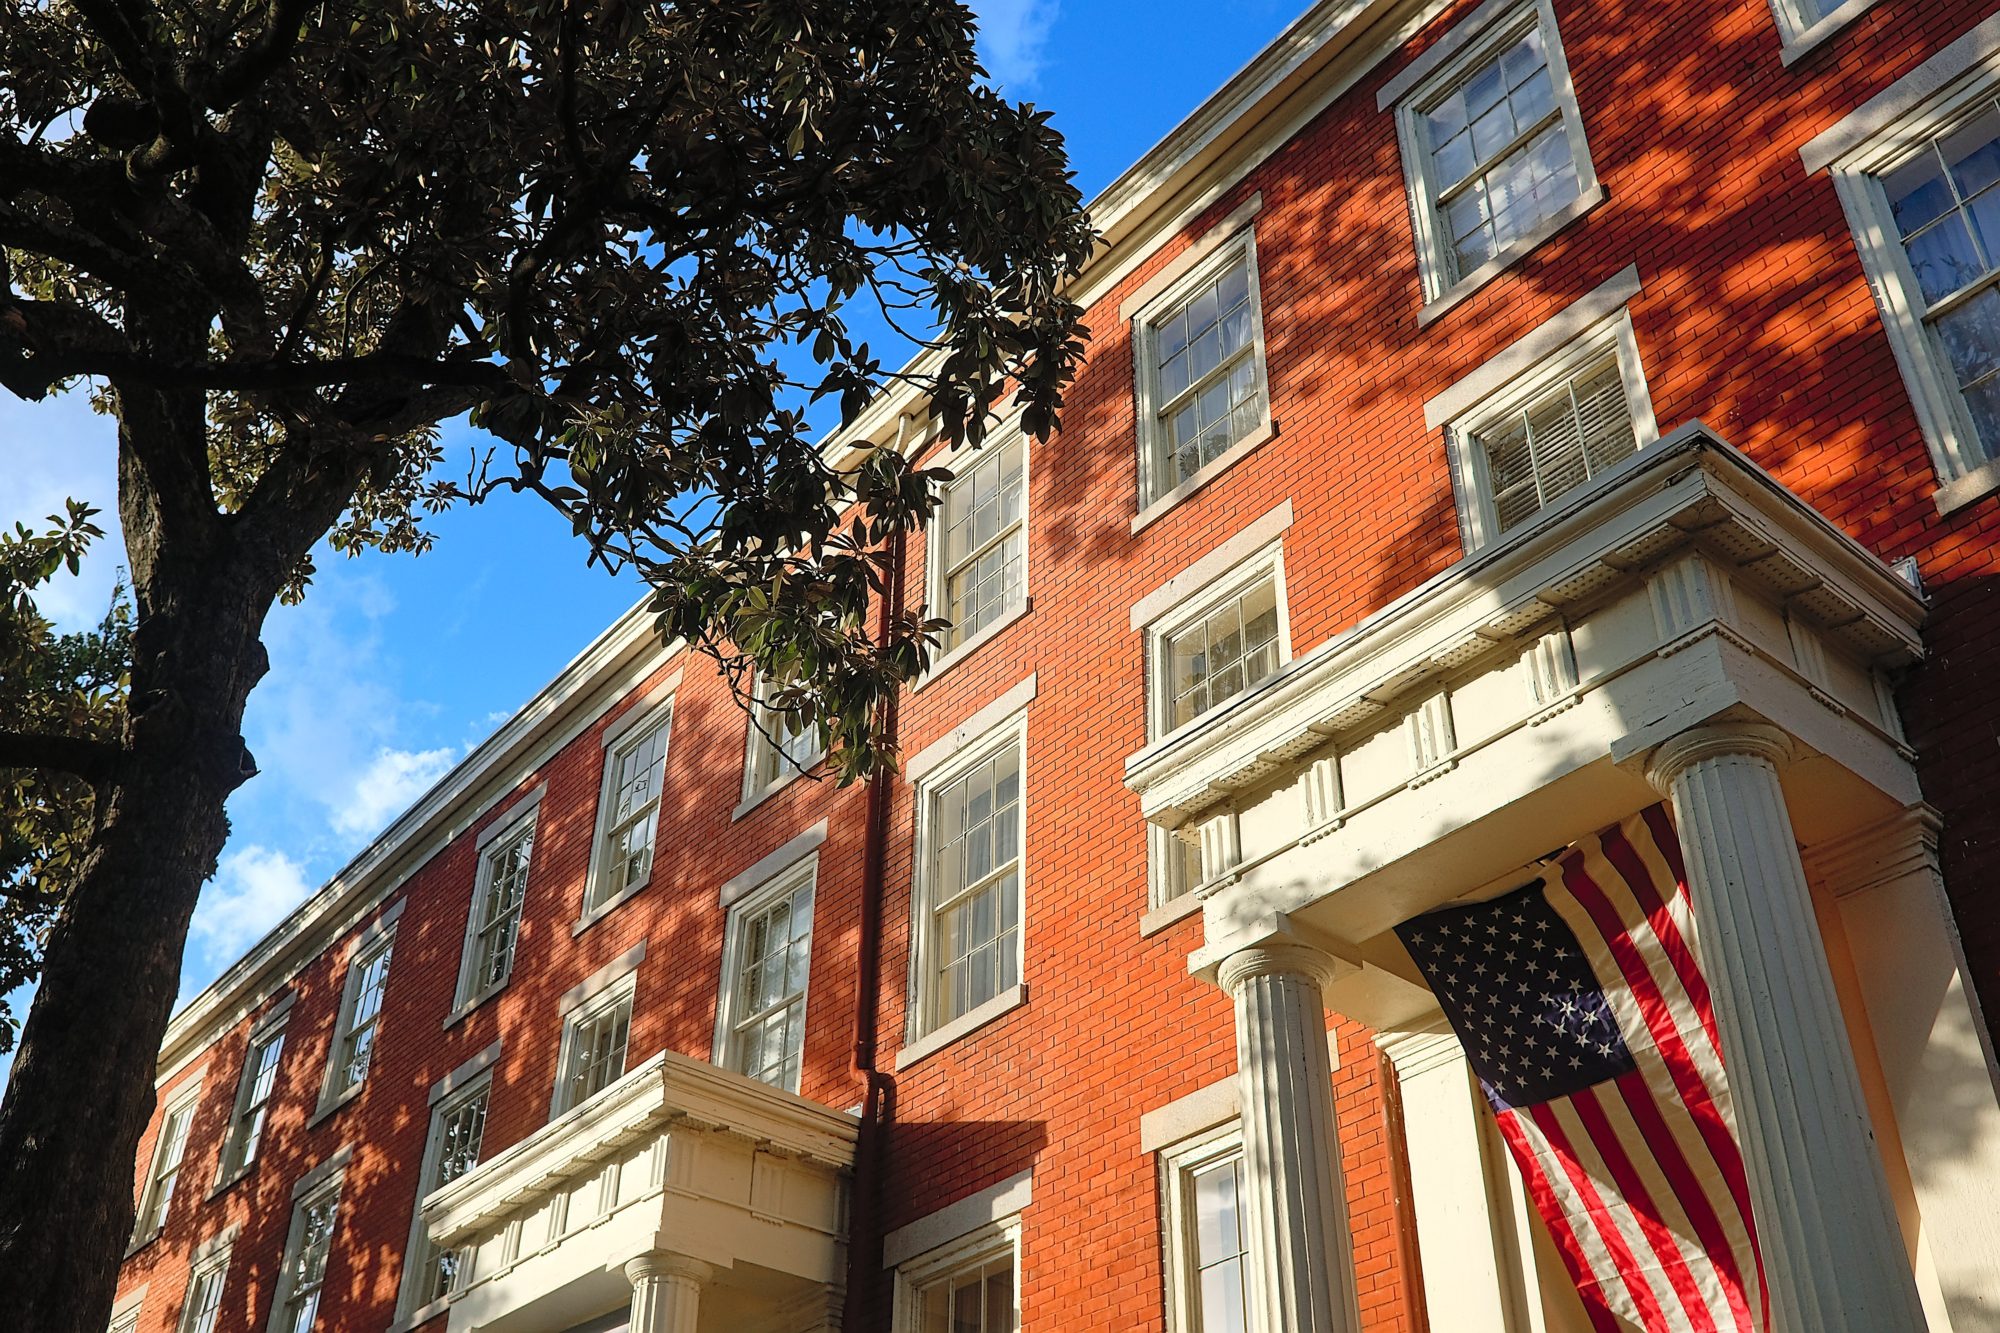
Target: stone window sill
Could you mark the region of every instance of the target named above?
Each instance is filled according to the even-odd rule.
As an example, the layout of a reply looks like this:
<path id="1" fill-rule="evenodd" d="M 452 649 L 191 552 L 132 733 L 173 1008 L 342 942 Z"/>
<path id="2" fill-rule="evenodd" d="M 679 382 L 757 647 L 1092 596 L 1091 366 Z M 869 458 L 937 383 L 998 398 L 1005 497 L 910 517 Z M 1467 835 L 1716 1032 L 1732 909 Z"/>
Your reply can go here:
<path id="1" fill-rule="evenodd" d="M 1823 17 L 1785 39 L 1781 49 L 1781 63 L 1788 68 L 1803 59 L 1875 5 L 1878 0 L 1846 0 Z"/>
<path id="2" fill-rule="evenodd" d="M 2000 490 L 2000 458 L 1976 467 L 1954 479 L 1941 484 L 1934 498 L 1940 514 L 1948 515 Z"/>
<path id="3" fill-rule="evenodd" d="M 1140 937 L 1147 937 L 1158 933 L 1186 918 L 1200 913 L 1203 901 L 1190 890 L 1142 914 L 1139 923 Z"/>
<path id="4" fill-rule="evenodd" d="M 939 1050 L 956 1042 L 1027 1002 L 1027 987 L 1022 983 L 1003 991 L 984 1003 L 905 1046 L 895 1057 L 895 1070 L 899 1073 Z"/>

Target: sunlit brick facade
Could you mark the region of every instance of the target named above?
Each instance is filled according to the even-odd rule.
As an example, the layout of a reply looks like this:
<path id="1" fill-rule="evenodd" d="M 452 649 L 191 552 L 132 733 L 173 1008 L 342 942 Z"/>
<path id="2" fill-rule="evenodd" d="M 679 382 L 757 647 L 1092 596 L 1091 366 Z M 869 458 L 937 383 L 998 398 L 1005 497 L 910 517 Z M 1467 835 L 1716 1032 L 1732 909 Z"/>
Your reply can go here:
<path id="1" fill-rule="evenodd" d="M 1591 1327 L 1476 1106 L 1463 1059 L 1391 927 L 1424 909 L 1520 881 L 1544 854 L 1664 799 L 1686 826 L 1713 753 L 1767 755 L 1781 822 L 1743 835 L 1802 868 L 1819 937 L 1784 940 L 1833 1006 L 1762 996 L 1820 1038 L 1806 1061 L 1856 1073 L 1855 1131 L 1880 1149 L 1880 1172 L 1797 1158 L 1843 1213 L 1886 1212 L 1903 1251 L 1859 1256 L 1760 1216 L 1771 1245 L 1799 1247 L 1772 1290 L 1784 1333 L 1897 1322 L 1811 1323 L 1785 1284 L 1851 1282 L 1856 1309 L 1921 1311 L 1906 1326 L 1970 1333 L 2000 1319 L 2000 1251 L 1990 1218 L 2000 1146 L 1985 1009 L 2000 1001 L 2000 809 L 2000 410 L 1983 397 L 2000 352 L 1981 197 L 2000 81 L 2000 6 L 1891 0 L 1331 0 L 1316 7 L 1096 202 L 1105 244 L 1078 285 L 1094 335 L 1057 438 L 950 464 L 980 486 L 905 552 L 908 596 L 977 622 L 897 710 L 905 772 L 878 788 L 778 777 L 714 668 L 627 617 L 174 1022 L 160 1061 L 159 1108 L 134 1168 L 143 1226 L 121 1273 L 118 1329 L 921 1330 L 1505 1330 Z M 1239 1073 L 1239 1050 L 1305 1049 L 1331 1030 L 1330 1093 Z M 888 399 L 841 441 L 925 449 L 922 403 Z M 1305 977 L 1327 1011 L 1246 1017 L 1270 975 Z M 1737 1079 L 1794 1081 L 1750 1047 L 1726 1052 Z M 1777 1161 L 1784 1129 L 1746 1126 L 1745 1155 Z M 1302 1165 L 1315 1135 L 1338 1142 L 1337 1168 Z M 1750 1013 L 1736 1040 L 1775 1041 Z"/>

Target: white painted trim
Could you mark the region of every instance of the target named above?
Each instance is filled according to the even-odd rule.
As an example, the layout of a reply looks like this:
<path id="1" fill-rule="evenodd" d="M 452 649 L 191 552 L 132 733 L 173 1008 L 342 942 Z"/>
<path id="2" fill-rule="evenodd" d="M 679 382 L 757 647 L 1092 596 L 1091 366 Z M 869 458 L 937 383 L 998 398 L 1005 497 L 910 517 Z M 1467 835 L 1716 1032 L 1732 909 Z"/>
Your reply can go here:
<path id="1" fill-rule="evenodd" d="M 979 743 L 985 736 L 1023 710 L 1034 700 L 1037 690 L 1037 674 L 1031 673 L 1010 688 L 981 707 L 964 721 L 905 761 L 902 774 L 907 782 L 915 783 L 949 762 L 969 746 Z"/>
<path id="2" fill-rule="evenodd" d="M 188 1114 L 188 1127 L 181 1140 L 181 1155 L 175 1167 L 175 1195 L 182 1195 L 181 1183 L 190 1173 L 189 1150 L 194 1147 L 193 1122 L 199 1111 L 199 1101 L 204 1089 L 207 1071 L 205 1067 L 182 1082 L 164 1102 L 159 1117 L 159 1128 L 141 1185 L 136 1208 L 136 1221 L 142 1221 L 153 1206 L 153 1198 L 162 1164 L 162 1155 L 169 1143 L 168 1129 L 174 1117 L 185 1109 Z M 127 1254 L 142 1247 L 164 1231 L 171 1204 L 171 1197 L 157 1224 L 146 1231 L 135 1231 L 127 1246 Z"/>
<path id="3" fill-rule="evenodd" d="M 282 993 L 279 999 L 255 1020 L 249 1032 L 249 1041 L 255 1043 L 287 1024 L 298 997 L 295 989 L 288 987 Z"/>
<path id="4" fill-rule="evenodd" d="M 952 1044 L 1010 1012 L 1026 1004 L 1029 990 L 1024 982 L 998 992 L 993 997 L 954 1019 L 927 1032 L 922 1036 L 905 1044 L 896 1054 L 894 1069 L 899 1073 L 932 1054 Z"/>
<path id="5" fill-rule="evenodd" d="M 337 1178 L 351 1162 L 356 1150 L 355 1144 L 350 1142 L 301 1175 L 294 1183 L 289 1197 L 295 1202 L 307 1194 L 316 1192 L 331 1180 Z"/>
<path id="6" fill-rule="evenodd" d="M 307 1126 L 312 1128 L 355 1097 L 365 1085 L 373 1064 L 374 1044 L 370 1046 L 368 1064 L 353 1082 L 337 1089 L 335 1083 L 342 1043 L 352 1034 L 353 1013 L 359 994 L 360 974 L 364 965 L 385 951 L 391 952 L 390 973 L 383 980 L 383 1003 L 374 1021 L 378 1029 L 387 1010 L 387 988 L 394 976 L 393 949 L 397 922 L 410 899 L 405 895 L 352 942 L 346 951 L 343 987 L 323 1071 L 318 1105 Z"/>
<path id="7" fill-rule="evenodd" d="M 822 818 L 810 827 L 721 884 L 719 891 L 719 905 L 725 909 L 759 888 L 801 859 L 814 852 L 828 837 L 829 820 Z"/>
<path id="8" fill-rule="evenodd" d="M 1418 326 L 1424 328 L 1607 197 L 1594 169 L 1573 80 L 1551 0 L 1488 0 L 1383 89 L 1377 109 L 1395 108 L 1395 123 L 1425 303 L 1418 313 Z M 1512 239 L 1474 270 L 1451 276 L 1450 240 L 1439 232 L 1439 186 L 1432 178 L 1431 152 L 1422 109 L 1462 78 L 1500 54 L 1504 44 L 1534 28 L 1539 29 L 1555 100 L 1575 167 L 1579 197 L 1520 236 Z"/>
<path id="9" fill-rule="evenodd" d="M 561 1009 L 562 1022 L 548 1116 L 552 1122 L 608 1092 L 610 1084 L 580 1101 L 566 1104 L 569 1064 L 574 1052 L 578 1028 L 622 1007 L 628 1008 L 626 1048 L 620 1073 L 610 1081 L 615 1084 L 631 1071 L 631 1018 L 636 1015 L 636 975 L 639 958 L 643 958 L 643 942 L 567 994 Z M 605 980 L 605 975 L 629 960 L 631 964 Z"/>
<path id="10" fill-rule="evenodd" d="M 407 906 L 409 900 L 406 895 L 388 907 L 372 922 L 347 942 L 342 955 L 345 963 L 351 966 L 352 961 L 357 954 L 371 950 L 384 939 L 392 935 L 396 925 Z"/>
<path id="11" fill-rule="evenodd" d="M 1143 1114 L 1140 1119 L 1141 1152 L 1152 1153 L 1237 1119 L 1240 1113 L 1240 1085 L 1237 1076 L 1232 1074 Z"/>
<path id="12" fill-rule="evenodd" d="M 2000 14 L 1984 20 L 1802 146 L 1800 152 L 1807 174 L 1817 174 L 1876 141 L 1922 110 L 1924 106 L 1964 76 L 1992 71 L 2000 61 Z"/>
<path id="13" fill-rule="evenodd" d="M 1242 1157 L 1244 1148 L 1240 1123 L 1217 1126 L 1175 1144 L 1161 1154 L 1158 1167 L 1162 1196 L 1161 1246 L 1164 1265 L 1168 1333 L 1192 1333 L 1199 1321 L 1200 1301 L 1196 1220 L 1189 1196 L 1193 1173 Z M 1254 1293 L 1246 1290 L 1245 1297 L 1254 1300 Z M 1244 1171 L 1246 1186 L 1251 1175 Z"/>
<path id="14" fill-rule="evenodd" d="M 503 1040 L 496 1038 L 492 1043 L 432 1084 L 428 1093 L 427 1104 L 433 1106 L 454 1093 L 466 1087 L 476 1078 L 492 1067 L 501 1057 Z"/>
<path id="15" fill-rule="evenodd" d="M 592 827 L 590 856 L 577 919 L 572 928 L 572 938 L 649 885 L 659 858 L 659 817 L 664 804 L 667 768 L 674 756 L 674 724 L 681 673 L 677 673 L 653 689 L 607 728 L 600 739 L 602 755 L 598 801 Z M 652 851 L 645 876 L 623 885 L 617 892 L 596 903 L 592 900 L 602 876 L 607 873 L 605 862 L 606 827 L 617 771 L 618 749 L 628 740 L 657 727 L 665 732 L 666 744 L 660 760 L 660 794 L 655 798 L 651 819 Z"/>
<path id="16" fill-rule="evenodd" d="M 475 840 L 475 852 L 482 854 L 487 846 L 521 822 L 537 809 L 547 793 L 549 783 L 545 780 L 508 807 L 503 813 L 491 820 Z"/>
<path id="17" fill-rule="evenodd" d="M 1288 529 L 1294 521 L 1291 500 L 1287 499 L 1250 523 L 1135 603 L 1130 609 L 1130 626 L 1135 631 L 1145 629 L 1154 621 L 1200 592 L 1214 581 L 1227 575 L 1238 565 L 1255 558 Z"/>
<path id="18" fill-rule="evenodd" d="M 1453 61 L 1497 22 L 1514 19 L 1523 8 L 1524 0 L 1487 0 L 1435 40 L 1433 44 L 1378 88 L 1376 107 L 1378 112 L 1389 110 L 1430 79 L 1446 64 Z"/>
<path id="19" fill-rule="evenodd" d="M 811 1001 L 811 940 L 818 935 L 817 840 L 802 854 L 779 861 L 760 879 L 746 885 L 724 900 L 727 911 L 715 1026 L 712 1041 L 712 1062 L 718 1067 L 755 1077 L 737 1067 L 738 1054 L 735 1040 L 737 988 L 742 974 L 743 923 L 751 916 L 761 912 L 780 897 L 788 897 L 802 888 L 810 888 L 813 908 L 812 928 L 807 943 L 807 978 L 799 993 L 802 1044 L 799 1077 L 803 1076 L 803 1047 L 804 1015 Z M 799 1088 L 796 1082 L 783 1090 L 797 1094 Z M 825 823 L 817 826 L 823 838 Z M 774 861 L 776 854 L 758 865 Z"/>
<path id="20" fill-rule="evenodd" d="M 1032 1203 L 1032 1169 L 1017 1174 L 887 1233 L 883 1239 L 883 1268 L 894 1268 L 1025 1210 Z"/>
<path id="21" fill-rule="evenodd" d="M 216 1177 L 207 1196 L 212 1198 L 254 1170 L 257 1158 L 239 1165 L 232 1170 L 230 1165 L 253 1084 L 255 1071 L 252 1059 L 264 1045 L 283 1037 L 298 993 L 294 990 L 288 990 L 283 1000 L 261 1019 L 248 1035 L 239 1068 L 239 1076 L 219 1145 Z M 281 1044 L 273 1077 L 272 1093 L 266 1104 L 266 1115 L 282 1089 L 281 1077 L 285 1052 Z"/>
<path id="22" fill-rule="evenodd" d="M 1202 265 L 1207 258 L 1229 241 L 1261 211 L 1264 203 L 1262 194 L 1259 190 L 1233 209 L 1186 248 L 1183 252 L 1119 303 L 1118 317 L 1121 322 L 1129 321 L 1163 294 L 1179 284 L 1186 275 Z"/>
<path id="23" fill-rule="evenodd" d="M 1189 584 L 1183 598 L 1168 611 L 1154 615 L 1145 628 L 1145 645 L 1148 734 L 1160 738 L 1197 725 L 1203 718 L 1227 710 L 1231 704 L 1255 691 L 1257 684 L 1250 684 L 1237 694 L 1212 705 L 1204 712 L 1177 727 L 1172 718 L 1172 676 L 1167 658 L 1173 638 L 1213 612 L 1220 605 L 1241 596 L 1267 580 L 1274 586 L 1277 623 L 1278 664 L 1268 679 L 1280 675 L 1293 658 L 1291 629 L 1282 542 L 1280 537 L 1199 582 Z M 1203 865 L 1204 880 L 1210 867 Z"/>
<path id="24" fill-rule="evenodd" d="M 1432 431 L 1448 424 L 1531 371 L 1625 307 L 1644 287 L 1636 264 L 1629 265 L 1425 403 L 1425 428 Z"/>
<path id="25" fill-rule="evenodd" d="M 1448 467 L 1456 501 L 1462 545 L 1469 554 L 1504 538 L 1494 506 L 1489 459 L 1474 437 L 1500 418 L 1527 407 L 1608 354 L 1615 355 L 1632 424 L 1635 445 L 1631 455 L 1612 464 L 1587 481 L 1541 506 L 1537 514 L 1558 508 L 1605 477 L 1625 474 L 1639 465 L 1632 460 L 1658 441 L 1658 430 L 1631 316 L 1622 304 L 1560 345 L 1540 345 L 1522 372 L 1510 378 L 1492 377 L 1501 382 L 1478 400 L 1464 404 L 1445 424 Z M 1495 359 L 1515 363 L 1512 347 Z M 1484 368 L 1472 377 L 1484 386 Z M 1531 516 L 1516 527 L 1524 527 L 1534 520 Z"/>
<path id="26" fill-rule="evenodd" d="M 771 711 L 762 700 L 767 681 L 759 671 L 754 678 L 750 701 L 741 709 L 745 719 L 745 737 L 740 800 L 730 815 L 733 823 L 808 772 L 825 758 L 823 748 L 802 768 L 787 757 L 766 733 Z M 756 781 L 760 761 L 767 751 L 777 759 L 777 773 L 771 780 L 760 784 Z"/>
<path id="27" fill-rule="evenodd" d="M 1203 487 L 1256 446 L 1248 441 L 1268 439 L 1275 433 L 1255 229 L 1248 223 L 1212 245 L 1131 317 L 1130 341 L 1133 363 L 1138 513 L 1131 522 L 1134 533 Z M 1240 260 L 1245 266 L 1251 326 L 1250 356 L 1260 404 L 1260 420 L 1250 431 L 1191 476 L 1166 487 L 1172 457 L 1155 374 L 1155 325 L 1190 302 L 1196 289 L 1206 285 Z"/>
<path id="28" fill-rule="evenodd" d="M 1772 0 L 1772 7 L 1781 35 L 1781 63 L 1788 67 L 1803 59 L 1874 6 L 1879 0 L 1846 0 L 1815 21 L 1801 22 L 1802 16 L 1792 11 L 1796 0 Z"/>
<path id="29" fill-rule="evenodd" d="M 566 1017 L 573 1010 L 587 1003 L 634 972 L 646 957 L 647 941 L 643 939 L 616 958 L 607 963 L 559 997 L 557 1008 L 558 1014 Z"/>
<path id="30" fill-rule="evenodd" d="M 232 1247 L 242 1230 L 242 1222 L 237 1222 L 216 1233 L 197 1245 L 190 1253 L 188 1262 L 191 1266 L 199 1265 L 221 1253 L 225 1253 Z"/>
<path id="31" fill-rule="evenodd" d="M 483 742 L 314 894 L 176 1014 L 168 1026 L 158 1060 L 159 1079 L 169 1079 L 328 949 L 332 941 L 364 919 L 446 845 L 469 829 L 483 814 L 623 699 L 622 684 L 645 678 L 682 650 L 678 640 L 659 648 L 652 615 L 643 599 L 598 636 L 507 722 Z"/>

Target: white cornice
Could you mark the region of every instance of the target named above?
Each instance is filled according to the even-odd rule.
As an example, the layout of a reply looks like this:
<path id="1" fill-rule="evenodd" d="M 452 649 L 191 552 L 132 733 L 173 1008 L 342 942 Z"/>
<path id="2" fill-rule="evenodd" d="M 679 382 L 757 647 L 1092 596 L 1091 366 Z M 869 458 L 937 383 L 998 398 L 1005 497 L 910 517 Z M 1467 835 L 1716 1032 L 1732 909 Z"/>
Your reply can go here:
<path id="1" fill-rule="evenodd" d="M 1383 34 L 1386 21 L 1401 20 L 1375 55 L 1385 55 L 1418 26 L 1444 7 L 1444 0 L 1319 0 L 1086 205 L 1101 240 L 1069 287 L 1071 296 L 1086 305 L 1205 207 L 1269 150 L 1288 140 L 1315 113 L 1372 67 L 1372 58 L 1337 74 L 1332 88 L 1315 86 L 1364 41 Z M 924 349 L 903 366 L 896 386 L 878 395 L 852 424 L 830 433 L 819 448 L 831 466 L 847 466 L 858 448 L 896 436 L 900 416 L 923 417 L 927 405 L 914 382 L 935 371 L 943 356 L 935 349 Z M 912 449 L 930 437 L 921 431 L 916 438 L 897 441 Z M 1285 114 L 1303 94 L 1306 114 Z"/>
<path id="2" fill-rule="evenodd" d="M 682 1129 L 730 1134 L 829 1170 L 844 1171 L 852 1165 L 859 1124 L 853 1117 L 749 1078 L 673 1052 L 661 1052 L 579 1106 L 426 1198 L 421 1210 L 432 1239 L 447 1245 L 459 1243 L 490 1223 L 518 1211 L 524 1203 L 583 1173 L 622 1147 L 644 1138 Z"/>
<path id="3" fill-rule="evenodd" d="M 1299 659 L 1190 727 L 1128 757 L 1125 777 L 1149 818 L 1171 806 L 1189 817 L 1299 759 L 1563 613 L 1590 602 L 1691 542 L 1712 549 L 1729 562 L 1735 577 L 1762 587 L 1866 663 L 1893 668 L 1918 659 L 1924 604 L 1892 570 L 1697 420 L 1609 472 L 1500 544 L 1466 558 Z"/>
<path id="4" fill-rule="evenodd" d="M 173 1017 L 165 1034 L 157 1068 L 164 1077 L 202 1052 L 219 1033 L 239 1021 L 399 887 L 435 853 L 623 695 L 622 687 L 648 674 L 680 649 L 679 643 L 660 646 L 643 600 L 615 621 L 497 731 L 478 746 L 314 894 Z"/>

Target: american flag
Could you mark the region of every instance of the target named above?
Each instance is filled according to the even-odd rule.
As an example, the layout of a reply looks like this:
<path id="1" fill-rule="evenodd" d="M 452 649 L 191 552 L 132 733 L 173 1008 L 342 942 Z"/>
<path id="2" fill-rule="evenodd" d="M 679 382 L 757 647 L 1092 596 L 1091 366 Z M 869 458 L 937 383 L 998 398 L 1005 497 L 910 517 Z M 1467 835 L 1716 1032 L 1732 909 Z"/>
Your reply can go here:
<path id="1" fill-rule="evenodd" d="M 1562 852 L 1535 881 L 1492 899 L 1414 917 L 1397 929 L 1457 1034 L 1531 1196 L 1560 1251 L 1597 1333 L 1702 1333 L 1767 1329 L 1769 1320 L 1746 1182 L 1709 992 L 1703 976 L 1679 843 L 1665 806 L 1657 805 Z"/>

